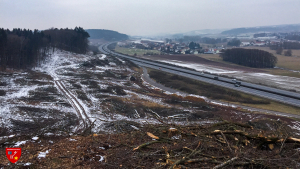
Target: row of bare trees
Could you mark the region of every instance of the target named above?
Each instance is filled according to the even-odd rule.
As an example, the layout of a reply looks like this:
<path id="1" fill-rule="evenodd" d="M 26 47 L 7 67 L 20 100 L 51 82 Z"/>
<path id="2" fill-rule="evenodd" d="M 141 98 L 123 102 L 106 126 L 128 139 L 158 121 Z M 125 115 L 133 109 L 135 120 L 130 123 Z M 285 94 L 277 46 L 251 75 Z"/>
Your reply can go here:
<path id="1" fill-rule="evenodd" d="M 222 57 L 224 61 L 232 62 L 233 63 L 250 67 L 261 68 L 272 68 L 276 65 L 277 61 L 277 58 L 272 54 L 268 52 L 262 50 L 254 49 L 249 49 L 235 48 L 233 49 L 228 49 L 224 51 L 225 52 L 221 54 L 220 57 Z"/>
<path id="2" fill-rule="evenodd" d="M 42 31 L 36 30 L 16 29 L 11 30 L 7 29 L 0 28 L 0 66 L 2 70 L 6 70 L 7 67 L 17 69 L 22 69 L 31 68 L 37 65 L 42 61 L 56 48 L 73 52 L 80 53 L 86 53 L 88 46 L 88 40 L 89 34 L 81 28 L 76 27 L 75 29 L 51 29 Z"/>
<path id="3" fill-rule="evenodd" d="M 284 55 L 287 56 L 292 56 L 292 51 L 293 50 L 289 49 L 285 51 L 284 50 Z M 283 51 L 283 48 L 282 47 L 278 47 L 276 50 L 276 54 L 277 54 L 281 55 Z"/>
<path id="4" fill-rule="evenodd" d="M 282 42 L 284 43 L 274 45 L 270 45 L 270 49 L 273 50 L 277 50 L 278 48 L 287 49 L 300 49 L 300 43 L 298 42 Z"/>

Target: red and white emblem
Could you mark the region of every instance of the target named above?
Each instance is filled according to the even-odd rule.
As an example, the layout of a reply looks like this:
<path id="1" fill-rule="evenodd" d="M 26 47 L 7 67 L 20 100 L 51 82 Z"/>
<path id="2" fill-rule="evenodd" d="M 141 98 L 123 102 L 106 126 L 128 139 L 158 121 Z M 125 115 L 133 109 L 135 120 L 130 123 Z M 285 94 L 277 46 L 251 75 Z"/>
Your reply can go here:
<path id="1" fill-rule="evenodd" d="M 13 163 L 17 162 L 20 158 L 21 156 L 21 148 L 6 148 L 6 155 L 9 161 Z"/>

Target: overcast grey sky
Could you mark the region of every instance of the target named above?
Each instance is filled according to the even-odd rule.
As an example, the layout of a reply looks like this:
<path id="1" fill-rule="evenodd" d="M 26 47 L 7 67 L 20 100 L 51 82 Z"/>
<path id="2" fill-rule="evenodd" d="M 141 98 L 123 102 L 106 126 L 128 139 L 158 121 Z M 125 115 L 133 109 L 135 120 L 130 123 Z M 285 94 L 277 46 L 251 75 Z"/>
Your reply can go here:
<path id="1" fill-rule="evenodd" d="M 62 28 L 73 28 L 79 25 L 85 29 L 108 29 L 131 35 L 149 35 L 159 33 L 173 33 L 205 29 L 215 29 L 244 27 L 300 23 L 300 0 L 0 0 L 0 27 L 12 29 L 13 28 L 37 29 L 41 30 L 53 27 Z"/>

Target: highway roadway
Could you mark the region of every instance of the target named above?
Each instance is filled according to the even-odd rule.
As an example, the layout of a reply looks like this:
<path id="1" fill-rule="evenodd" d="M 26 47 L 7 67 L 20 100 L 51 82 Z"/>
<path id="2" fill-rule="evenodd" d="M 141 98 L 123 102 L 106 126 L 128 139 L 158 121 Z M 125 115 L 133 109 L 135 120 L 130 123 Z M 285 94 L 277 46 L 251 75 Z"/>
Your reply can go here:
<path id="1" fill-rule="evenodd" d="M 181 67 L 160 62 L 143 59 L 138 58 L 117 53 L 109 50 L 107 47 L 110 43 L 102 45 L 98 49 L 103 53 L 107 54 L 111 54 L 115 56 L 131 60 L 133 62 L 138 65 L 155 69 L 170 73 L 179 75 L 215 85 L 231 89 L 250 94 L 258 96 L 272 100 L 284 103 L 295 106 L 300 107 L 300 94 L 295 92 L 288 91 L 274 88 L 266 86 L 254 84 L 242 81 L 240 87 L 234 87 L 235 82 L 230 78 L 222 77 L 218 77 L 218 80 L 214 79 L 217 75 L 208 74 L 196 71 L 197 70 L 188 69 Z"/>

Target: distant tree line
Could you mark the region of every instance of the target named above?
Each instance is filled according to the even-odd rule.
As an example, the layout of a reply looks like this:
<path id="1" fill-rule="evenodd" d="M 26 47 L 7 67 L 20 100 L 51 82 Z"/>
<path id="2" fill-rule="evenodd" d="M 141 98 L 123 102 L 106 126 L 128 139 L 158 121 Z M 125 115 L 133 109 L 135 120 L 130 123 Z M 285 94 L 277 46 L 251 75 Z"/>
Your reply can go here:
<path id="1" fill-rule="evenodd" d="M 197 42 L 202 38 L 199 36 L 184 36 L 182 40 L 184 42 L 189 42 L 192 41 Z"/>
<path id="2" fill-rule="evenodd" d="M 52 28 L 41 32 L 44 32 L 44 34 L 51 37 L 51 46 L 56 48 L 60 49 L 77 53 L 86 53 L 88 49 L 88 38 L 90 37 L 89 35 L 83 28 L 79 27 L 75 27 L 75 29 L 71 29 L 65 28 L 67 29 L 62 29 Z"/>
<path id="3" fill-rule="evenodd" d="M 275 45 L 272 45 L 272 48 L 276 48 L 273 50 L 276 50 L 276 54 L 277 54 L 281 55 L 283 51 L 283 47 Z M 286 49 L 288 50 L 284 51 L 284 55 L 287 56 L 292 56 L 292 50 L 290 49 Z"/>
<path id="4" fill-rule="evenodd" d="M 276 50 L 276 54 L 277 54 L 281 55 L 284 49 L 286 49 L 286 51 L 284 51 L 284 55 L 287 56 L 292 56 L 292 50 L 290 49 L 300 49 L 300 43 L 298 42 L 282 42 L 284 43 L 273 45 L 271 45 L 269 46 L 271 50 Z"/>
<path id="5" fill-rule="evenodd" d="M 130 37 L 128 35 L 119 33 L 119 32 L 114 31 L 110 30 L 98 29 L 88 29 L 86 30 L 89 34 L 91 39 L 103 39 L 109 41 L 111 41 L 126 40 Z"/>
<path id="6" fill-rule="evenodd" d="M 189 42 L 193 41 L 194 42 L 198 42 L 208 44 L 214 44 L 227 42 L 227 41 L 226 37 L 225 39 L 218 38 L 202 37 L 201 39 L 201 36 L 184 36 L 183 38 L 175 39 L 176 40 L 180 42 L 180 43 L 185 42 Z"/>
<path id="7" fill-rule="evenodd" d="M 283 42 L 282 47 L 285 49 L 300 49 L 300 43 L 298 42 Z"/>
<path id="8" fill-rule="evenodd" d="M 255 49 L 249 49 L 235 48 L 233 49 L 228 49 L 224 51 L 225 52 L 221 54 L 220 57 L 222 57 L 224 61 L 226 61 L 245 66 L 259 68 L 272 68 L 276 65 L 277 61 L 277 58 L 272 54 L 266 51 Z"/>
<path id="9" fill-rule="evenodd" d="M 202 38 L 201 38 L 200 42 L 208 44 L 215 44 L 220 43 L 227 42 L 227 39 L 215 38 L 204 37 Z"/>
<path id="10" fill-rule="evenodd" d="M 191 42 L 189 44 L 189 48 L 192 49 L 203 49 L 201 48 L 199 43 Z"/>
<path id="11" fill-rule="evenodd" d="M 300 49 L 300 43 L 298 42 L 284 42 L 281 44 L 271 45 L 269 46 L 271 50 L 277 50 L 278 48 L 287 49 Z"/>
<path id="12" fill-rule="evenodd" d="M 265 33 L 256 33 L 258 34 L 254 34 L 253 37 L 255 38 L 262 37 L 266 37 L 268 35 Z"/>
<path id="13" fill-rule="evenodd" d="M 90 35 L 78 26 L 74 29 L 57 29 L 55 28 L 43 31 L 36 30 L 22 29 L 18 28 L 12 30 L 0 28 L 0 66 L 3 71 L 8 67 L 16 69 L 22 69 L 29 68 L 33 67 L 37 65 L 47 57 L 51 51 L 53 52 L 55 48 L 69 51 L 79 53 L 86 53 L 87 51 L 88 43 L 87 39 Z"/>
<path id="14" fill-rule="evenodd" d="M 295 40 L 300 41 L 300 35 L 287 35 L 285 38 L 285 39 L 290 40 Z"/>
<path id="15" fill-rule="evenodd" d="M 241 42 L 239 39 L 235 38 L 231 40 L 227 43 L 227 46 L 240 46 Z"/>

